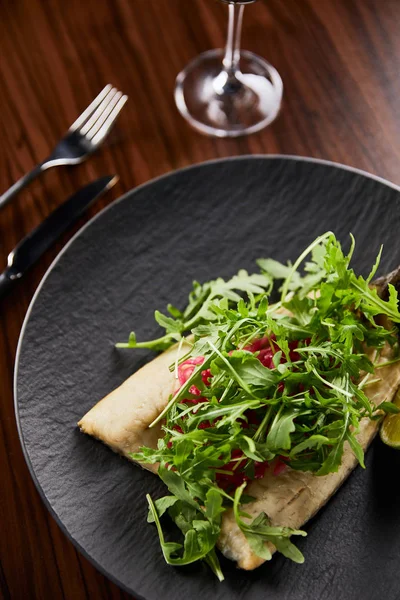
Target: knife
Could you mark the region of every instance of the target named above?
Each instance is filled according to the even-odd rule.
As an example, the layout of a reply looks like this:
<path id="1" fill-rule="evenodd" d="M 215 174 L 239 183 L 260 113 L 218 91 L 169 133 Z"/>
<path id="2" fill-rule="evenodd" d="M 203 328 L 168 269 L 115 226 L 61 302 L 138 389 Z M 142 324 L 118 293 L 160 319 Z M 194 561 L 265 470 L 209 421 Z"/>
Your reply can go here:
<path id="1" fill-rule="evenodd" d="M 43 254 L 57 239 L 64 232 L 77 220 L 92 203 L 117 182 L 118 176 L 105 176 L 94 181 L 84 187 L 70 197 L 58 207 L 40 224 L 23 239 L 8 256 L 8 266 L 0 276 L 0 299 L 9 292 L 17 280 L 21 278 L 24 274 Z"/>

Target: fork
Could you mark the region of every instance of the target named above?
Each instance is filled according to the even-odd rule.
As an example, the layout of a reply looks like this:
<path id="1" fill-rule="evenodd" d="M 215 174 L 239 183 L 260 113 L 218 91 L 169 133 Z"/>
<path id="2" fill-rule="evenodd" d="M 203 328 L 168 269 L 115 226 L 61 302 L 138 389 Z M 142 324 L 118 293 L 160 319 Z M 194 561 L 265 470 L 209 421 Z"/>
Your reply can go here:
<path id="1" fill-rule="evenodd" d="M 0 208 L 10 201 L 14 196 L 41 173 L 51 167 L 63 165 L 71 165 L 80 163 L 96 150 L 106 137 L 128 97 L 109 84 L 108 84 L 70 127 L 66 134 L 58 143 L 49 157 L 39 164 L 31 171 L 25 175 L 9 188 L 0 198 Z"/>

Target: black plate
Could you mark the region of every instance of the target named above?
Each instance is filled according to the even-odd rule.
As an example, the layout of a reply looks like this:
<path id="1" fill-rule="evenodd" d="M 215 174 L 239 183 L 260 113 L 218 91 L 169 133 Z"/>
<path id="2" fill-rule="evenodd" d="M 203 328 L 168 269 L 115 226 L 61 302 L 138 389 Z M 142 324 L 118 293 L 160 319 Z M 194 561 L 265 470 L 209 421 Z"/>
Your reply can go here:
<path id="1" fill-rule="evenodd" d="M 367 456 L 367 471 L 358 468 L 326 507 L 307 525 L 308 537 L 298 542 L 307 560 L 299 566 L 279 556 L 250 574 L 236 569 L 233 563 L 222 561 L 227 580 L 221 585 L 203 564 L 176 570 L 164 564 L 155 528 L 147 524 L 145 492 L 163 496 L 163 486 L 156 477 L 123 459 L 98 442 L 78 432 L 75 423 L 96 402 L 152 357 L 150 352 L 115 350 L 114 342 L 124 340 L 133 328 L 141 339 L 159 334 L 152 315 L 155 308 L 163 309 L 169 301 L 182 306 L 193 279 L 201 281 L 232 274 L 239 268 L 253 269 L 256 257 L 271 255 L 281 260 L 293 259 L 314 237 L 330 228 L 347 244 L 350 230 L 358 241 L 353 265 L 365 275 L 383 241 L 385 245 L 380 274 L 399 264 L 400 189 L 373 177 L 329 163 L 286 157 L 245 157 L 199 165 L 164 176 L 133 191 L 103 211 L 75 236 L 51 267 L 33 299 L 21 335 L 15 382 L 16 408 L 22 443 L 30 470 L 42 497 L 64 531 L 97 567 L 125 589 L 146 600 L 263 599 L 274 600 L 293 599 L 398 599 L 400 542 L 400 491 L 395 479 L 400 471 L 400 455 L 376 440 Z"/>

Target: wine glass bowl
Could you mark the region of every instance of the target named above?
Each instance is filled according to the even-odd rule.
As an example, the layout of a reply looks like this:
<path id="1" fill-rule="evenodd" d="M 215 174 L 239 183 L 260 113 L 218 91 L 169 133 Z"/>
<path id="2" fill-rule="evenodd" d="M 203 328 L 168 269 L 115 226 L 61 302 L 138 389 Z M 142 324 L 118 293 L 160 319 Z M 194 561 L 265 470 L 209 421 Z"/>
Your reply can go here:
<path id="1" fill-rule="evenodd" d="M 229 17 L 228 36 L 225 50 L 218 49 L 205 52 L 194 59 L 176 78 L 175 99 L 178 109 L 184 117 L 194 128 L 203 133 L 220 137 L 235 137 L 252 133 L 264 128 L 276 118 L 280 108 L 283 90 L 282 81 L 276 69 L 264 59 L 251 52 L 240 50 L 240 41 L 244 4 L 248 4 L 251 0 L 240 0 L 240 2 L 229 2 Z"/>

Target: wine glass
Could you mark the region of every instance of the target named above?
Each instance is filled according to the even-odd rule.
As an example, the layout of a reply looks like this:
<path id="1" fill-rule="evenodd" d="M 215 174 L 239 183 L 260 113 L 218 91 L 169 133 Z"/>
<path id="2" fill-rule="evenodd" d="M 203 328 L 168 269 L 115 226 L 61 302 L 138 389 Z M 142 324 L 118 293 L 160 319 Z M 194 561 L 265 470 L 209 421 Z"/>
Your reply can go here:
<path id="1" fill-rule="evenodd" d="M 175 89 L 175 101 L 180 112 L 195 129 L 206 134 L 221 137 L 235 137 L 259 131 L 274 120 L 279 112 L 283 90 L 282 80 L 276 69 L 264 59 L 252 52 L 241 50 L 240 45 L 244 6 L 257 0 L 220 0 L 228 4 L 229 16 L 227 42 L 224 50 L 216 49 L 202 53 L 190 63 L 177 77 Z"/>

